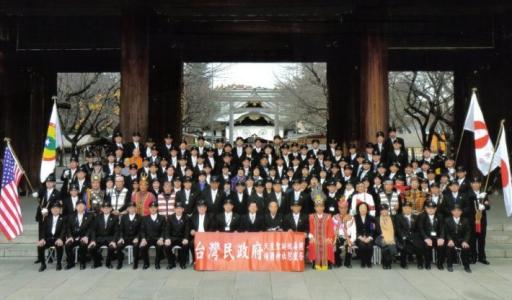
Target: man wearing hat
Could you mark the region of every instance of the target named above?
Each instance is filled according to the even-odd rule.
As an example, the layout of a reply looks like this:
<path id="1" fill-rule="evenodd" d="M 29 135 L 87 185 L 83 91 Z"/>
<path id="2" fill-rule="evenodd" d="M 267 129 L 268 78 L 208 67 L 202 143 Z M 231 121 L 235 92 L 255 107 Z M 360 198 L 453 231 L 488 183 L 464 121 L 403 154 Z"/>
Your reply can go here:
<path id="1" fill-rule="evenodd" d="M 223 210 L 224 199 L 226 198 L 225 194 L 223 190 L 219 188 L 220 186 L 220 178 L 215 175 L 210 177 L 210 185 L 205 188 L 202 193 L 201 198 L 205 200 L 207 204 L 208 208 L 208 212 L 214 215 L 220 214 Z"/>
<path id="2" fill-rule="evenodd" d="M 140 215 L 136 214 L 136 208 L 134 203 L 130 201 L 127 204 L 127 213 L 121 216 L 117 238 L 117 258 L 118 262 L 117 269 L 121 269 L 123 264 L 124 254 L 123 249 L 127 246 L 132 246 L 134 260 L 133 269 L 137 269 L 139 260 L 139 249 L 141 220 L 142 218 Z"/>
<path id="3" fill-rule="evenodd" d="M 334 249 L 333 245 L 336 237 L 334 231 L 334 226 L 331 215 L 324 212 L 325 208 L 323 199 L 319 194 L 313 199 L 314 203 L 314 213 L 310 214 L 309 218 L 308 249 L 308 259 L 312 262 L 313 266 L 316 270 L 326 270 L 331 267 L 331 265 L 335 263 L 334 254 Z"/>
<path id="4" fill-rule="evenodd" d="M 309 226 L 308 219 L 308 215 L 302 211 L 303 201 L 299 199 L 298 200 L 292 199 L 289 205 L 290 205 L 290 212 L 284 216 L 283 223 L 283 230 L 291 232 L 302 232 L 307 234 Z"/>
<path id="5" fill-rule="evenodd" d="M 82 196 L 90 186 L 90 182 L 87 179 L 87 172 L 85 168 L 81 167 L 77 170 L 75 178 L 70 182 L 78 185 L 78 187 L 79 195 Z"/>
<path id="6" fill-rule="evenodd" d="M 401 145 L 401 148 L 405 148 L 405 144 L 403 138 L 397 136 L 397 131 L 395 127 L 391 125 L 388 129 L 388 136 L 385 141 L 385 148 L 387 153 L 388 153 L 392 152 L 394 147 L 393 145 L 396 141 L 397 142 Z"/>
<path id="7" fill-rule="evenodd" d="M 91 151 L 86 151 L 85 155 L 86 161 L 85 163 L 80 166 L 84 168 L 85 168 L 86 171 L 88 176 L 92 173 L 94 165 L 94 163 L 96 160 L 96 155 Z"/>
<path id="8" fill-rule="evenodd" d="M 441 271 L 444 267 L 445 252 L 444 229 L 444 221 L 437 212 L 437 204 L 434 202 L 429 200 L 426 204 L 424 212 L 419 215 L 417 223 L 418 232 L 423 242 L 423 251 L 425 259 L 425 267 L 427 270 L 431 269 L 431 265 L 433 261 L 432 254 L 434 248 L 436 252 L 436 260 L 437 268 Z"/>
<path id="9" fill-rule="evenodd" d="M 57 254 L 57 264 L 56 268 L 58 271 L 62 269 L 62 265 L 61 263 L 63 255 L 63 248 L 65 236 L 65 221 L 61 214 L 61 206 L 60 202 L 56 201 L 52 203 L 50 210 L 51 215 L 45 218 L 42 225 L 42 229 L 39 233 L 39 238 L 37 246 L 38 260 L 41 264 L 39 271 L 41 272 L 46 269 L 45 250 L 51 247 L 55 247 Z"/>
<path id="10" fill-rule="evenodd" d="M 192 188 L 192 178 L 187 176 L 182 179 L 183 187 L 180 191 L 176 192 L 176 202 L 180 202 L 184 204 L 185 210 L 185 214 L 189 216 L 193 214 L 195 210 L 196 202 L 200 197 L 200 193 Z"/>
<path id="11" fill-rule="evenodd" d="M 468 202 L 465 194 L 463 194 L 460 190 L 459 182 L 456 180 L 454 180 L 449 183 L 449 186 L 447 190 L 445 190 L 444 196 L 444 200 L 438 209 L 442 215 L 446 218 L 451 216 L 452 207 L 457 204 L 462 210 L 464 214 L 467 210 L 468 212 L 467 206 L 468 208 Z"/>
<path id="12" fill-rule="evenodd" d="M 105 192 L 101 188 L 101 179 L 98 175 L 91 176 L 91 183 L 90 187 L 86 189 L 83 198 L 85 199 L 88 211 L 99 214 L 101 209 L 101 204 L 105 199 Z"/>
<path id="13" fill-rule="evenodd" d="M 245 188 L 245 183 L 241 181 L 238 181 L 235 186 L 235 191 L 230 194 L 229 197 L 232 201 L 235 207 L 234 209 L 237 214 L 241 216 L 247 213 L 247 205 L 249 196 L 247 194 Z"/>
<path id="14" fill-rule="evenodd" d="M 308 193 L 302 190 L 302 179 L 294 179 L 292 182 L 292 188 L 293 190 L 287 194 L 287 197 L 286 202 L 288 206 L 292 206 L 290 205 L 295 202 L 300 202 L 301 204 L 302 209 L 304 213 L 309 213 L 310 208 L 312 212 L 312 206 L 309 202 L 311 201 Z"/>
<path id="15" fill-rule="evenodd" d="M 190 231 L 191 243 L 193 259 L 195 260 L 194 235 L 195 236 L 197 232 L 212 232 L 217 229 L 215 222 L 215 217 L 211 215 L 211 214 L 207 212 L 207 202 L 203 199 L 200 198 L 197 200 L 196 211 L 192 216 L 190 222 Z"/>
<path id="16" fill-rule="evenodd" d="M 465 167 L 462 166 L 458 166 L 456 170 L 456 181 L 458 182 L 459 186 L 459 192 L 465 194 L 471 190 L 470 183 L 468 178 L 466 178 L 466 174 L 467 174 Z"/>
<path id="17" fill-rule="evenodd" d="M 258 211 L 262 213 L 265 209 L 265 203 L 266 203 L 264 191 L 264 181 L 260 179 L 258 179 L 255 183 L 254 190 L 249 197 L 248 200 L 249 203 L 253 202 L 256 203 Z"/>
<path id="18" fill-rule="evenodd" d="M 51 205 L 59 200 L 60 196 L 59 192 L 56 188 L 56 179 L 53 173 L 46 178 L 45 183 L 45 187 L 40 189 L 39 191 L 32 194 L 33 197 L 38 199 L 38 206 L 36 212 L 35 219 L 38 224 L 38 230 L 39 234 L 42 234 L 42 227 L 44 219 L 48 216 Z M 40 263 L 42 261 L 37 260 L 36 263 Z"/>
<path id="19" fill-rule="evenodd" d="M 134 149 L 137 149 L 141 152 L 139 153 L 143 153 L 146 151 L 143 151 L 141 141 L 140 143 L 141 136 L 139 132 L 134 132 L 132 135 L 132 141 L 125 144 L 123 148 L 124 148 L 125 155 L 128 157 L 131 157 Z"/>
<path id="20" fill-rule="evenodd" d="M 166 221 L 165 217 L 158 214 L 158 203 L 154 200 L 149 206 L 149 215 L 142 217 L 140 232 L 140 250 L 143 261 L 143 269 L 149 268 L 149 247 L 153 246 L 156 248 L 155 265 L 155 269 L 160 269 L 160 261 L 163 257 L 164 237 L 166 225 Z"/>
<path id="21" fill-rule="evenodd" d="M 216 215 L 216 221 L 217 231 L 224 232 L 234 232 L 238 230 L 240 225 L 240 215 L 233 211 L 235 202 L 229 197 L 224 199 L 223 208 L 224 211 Z"/>
<path id="22" fill-rule="evenodd" d="M 70 185 L 69 192 L 69 196 L 65 197 L 62 202 L 63 207 L 62 214 L 66 218 L 73 214 L 75 211 L 76 213 L 76 207 L 79 200 L 84 199 L 79 196 L 78 187 L 78 185 L 73 183 L 71 184 Z"/>
<path id="23" fill-rule="evenodd" d="M 468 215 L 468 221 L 472 230 L 471 241 L 471 262 L 474 263 L 478 261 L 485 265 L 489 264 L 486 258 L 485 245 L 487 222 L 486 211 L 490 209 L 490 203 L 486 192 L 481 192 L 481 177 L 477 176 L 471 178 L 471 189 L 466 193 L 469 204 L 468 207 L 469 214 Z"/>
<path id="24" fill-rule="evenodd" d="M 67 264 L 66 269 L 72 269 L 75 265 L 74 256 L 74 248 L 78 246 L 78 260 L 80 264 L 80 269 L 82 270 L 86 268 L 86 256 L 87 250 L 91 237 L 91 233 L 93 229 L 94 220 L 94 216 L 90 213 L 86 211 L 86 204 L 83 199 L 79 199 L 76 204 L 76 211 L 68 217 L 67 221 L 66 236 L 65 247 L 67 259 Z"/>
<path id="25" fill-rule="evenodd" d="M 122 149 L 124 148 L 123 137 L 121 133 L 122 132 L 116 131 L 113 134 L 112 138 L 112 142 L 110 144 L 108 148 L 108 151 L 112 151 L 112 152 L 119 148 Z"/>
<path id="26" fill-rule="evenodd" d="M 190 233 L 190 222 L 188 217 L 184 213 L 184 204 L 178 201 L 175 206 L 175 213 L 168 217 L 164 237 L 165 237 L 164 248 L 168 261 L 167 269 L 172 269 L 176 267 L 176 256 L 177 254 L 180 268 L 185 270 L 188 260 Z"/>
<path id="27" fill-rule="evenodd" d="M 447 269 L 449 272 L 453 272 L 453 262 L 456 261 L 455 256 L 458 248 L 461 252 L 461 258 L 464 269 L 467 273 L 471 273 L 470 264 L 469 266 L 470 251 L 471 253 L 470 244 L 471 230 L 468 221 L 465 217 L 462 217 L 462 207 L 458 204 L 454 204 L 451 208 L 451 216 L 446 219 L 444 224 L 445 238 L 447 249 Z"/>
<path id="28" fill-rule="evenodd" d="M 282 180 L 278 178 L 275 178 L 272 182 L 272 190 L 268 195 L 267 193 L 266 202 L 265 204 L 268 208 L 268 204 L 272 201 L 274 201 L 277 203 L 278 207 L 278 212 L 282 214 L 288 212 L 289 210 L 289 206 L 286 202 L 285 195 L 283 192 L 282 187 Z"/>
<path id="29" fill-rule="evenodd" d="M 422 243 L 417 229 L 417 215 L 413 215 L 413 210 L 412 203 L 407 201 L 403 204 L 401 213 L 395 216 L 395 222 L 397 241 L 401 249 L 401 254 L 400 259 L 402 268 L 407 268 L 408 257 L 415 255 L 416 257 L 418 269 L 423 269 Z"/>
<path id="30" fill-rule="evenodd" d="M 170 153 L 174 146 L 173 143 L 174 140 L 172 135 L 170 133 L 166 133 L 163 138 L 163 142 L 162 143 L 159 147 L 159 151 L 160 155 L 167 158 L 168 160 L 170 157 Z"/>
<path id="31" fill-rule="evenodd" d="M 114 257 L 117 246 L 116 243 L 116 239 L 118 235 L 118 229 L 119 222 L 118 217 L 112 214 L 112 205 L 108 202 L 101 202 L 101 213 L 95 217 L 91 232 L 91 241 L 88 247 L 89 253 L 93 259 L 93 268 L 101 267 L 101 247 L 104 246 L 108 247 L 105 266 L 110 269 L 112 268 L 111 262 Z"/>
<path id="32" fill-rule="evenodd" d="M 387 165 L 389 166 L 393 162 L 398 162 L 401 167 L 402 165 L 402 168 L 408 164 L 408 154 L 406 150 L 403 147 L 399 140 L 395 140 L 392 145 L 392 147 L 390 151 L 388 151 L 386 155 L 387 159 Z"/>
<path id="33" fill-rule="evenodd" d="M 334 215 L 338 213 L 338 201 L 341 195 L 341 191 L 337 189 L 336 185 L 336 181 L 333 179 L 329 179 L 326 184 L 327 194 L 326 193 L 325 204 L 325 211 L 330 214 Z"/>

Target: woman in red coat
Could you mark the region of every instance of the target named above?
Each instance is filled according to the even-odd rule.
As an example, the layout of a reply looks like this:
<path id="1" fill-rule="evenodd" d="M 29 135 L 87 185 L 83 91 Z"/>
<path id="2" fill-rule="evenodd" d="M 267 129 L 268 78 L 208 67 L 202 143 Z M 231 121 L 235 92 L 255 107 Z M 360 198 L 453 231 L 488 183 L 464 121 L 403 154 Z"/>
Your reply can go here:
<path id="1" fill-rule="evenodd" d="M 312 263 L 314 268 L 318 270 L 328 270 L 335 261 L 334 256 L 334 249 L 333 245 L 335 241 L 335 236 L 332 218 L 330 214 L 324 212 L 324 199 L 319 195 L 317 195 L 314 200 L 315 208 L 315 212 L 309 216 L 309 233 L 308 258 Z"/>

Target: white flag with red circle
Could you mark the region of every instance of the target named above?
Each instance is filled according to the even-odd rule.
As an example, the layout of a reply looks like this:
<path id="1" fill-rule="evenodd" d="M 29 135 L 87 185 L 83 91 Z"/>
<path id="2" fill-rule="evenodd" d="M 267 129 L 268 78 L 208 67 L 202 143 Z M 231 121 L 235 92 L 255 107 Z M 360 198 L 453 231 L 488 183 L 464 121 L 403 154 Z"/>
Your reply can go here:
<path id="1" fill-rule="evenodd" d="M 494 157 L 493 164 L 493 169 L 500 166 L 500 171 L 503 194 L 506 212 L 507 216 L 510 217 L 512 216 L 512 191 L 510 171 L 510 164 L 507 144 L 505 130 L 502 124 L 501 136 L 498 142 L 497 149 Z"/>
<path id="2" fill-rule="evenodd" d="M 475 93 L 473 91 L 470 104 L 464 125 L 464 130 L 472 131 L 474 134 L 474 142 L 477 166 L 481 173 L 485 176 L 495 168 L 490 169 L 491 165 L 494 148 L 491 140 L 488 131 L 484 118 Z"/>

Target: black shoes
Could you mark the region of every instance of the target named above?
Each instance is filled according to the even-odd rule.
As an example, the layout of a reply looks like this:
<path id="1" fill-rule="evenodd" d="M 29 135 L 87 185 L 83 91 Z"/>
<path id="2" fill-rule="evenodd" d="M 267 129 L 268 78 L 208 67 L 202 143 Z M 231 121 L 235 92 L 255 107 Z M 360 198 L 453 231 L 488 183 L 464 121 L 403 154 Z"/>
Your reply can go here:
<path id="1" fill-rule="evenodd" d="M 56 269 L 58 271 L 62 270 L 62 266 L 61 262 L 57 262 Z"/>
<path id="2" fill-rule="evenodd" d="M 477 260 L 481 263 L 487 265 L 491 264 L 490 263 L 488 260 L 484 259 L 479 259 L 481 260 Z"/>
<path id="3" fill-rule="evenodd" d="M 444 266 L 442 264 L 438 264 L 437 267 L 439 270 L 444 270 Z"/>
<path id="4" fill-rule="evenodd" d="M 69 264 L 71 263 L 69 263 L 67 264 L 65 269 L 68 270 L 69 270 L 75 267 L 75 264 L 73 263 Z"/>
<path id="5" fill-rule="evenodd" d="M 42 272 L 46 270 L 46 264 L 41 264 L 40 269 L 39 267 L 39 272 Z"/>
<path id="6" fill-rule="evenodd" d="M 180 268 L 182 269 L 186 269 L 187 268 L 186 263 L 180 263 Z"/>
<path id="7" fill-rule="evenodd" d="M 470 266 L 469 265 L 464 267 L 465 272 L 470 273 L 472 273 Z"/>
<path id="8" fill-rule="evenodd" d="M 451 266 L 447 266 L 447 271 L 449 272 L 453 272 L 453 267 Z"/>
<path id="9" fill-rule="evenodd" d="M 159 270 L 160 268 L 160 264 L 158 263 L 156 264 L 155 265 L 155 269 Z"/>
<path id="10" fill-rule="evenodd" d="M 149 264 L 144 264 L 143 266 L 143 270 L 145 270 L 149 268 Z"/>
<path id="11" fill-rule="evenodd" d="M 176 264 L 174 263 L 169 263 L 167 267 L 168 270 L 174 269 L 176 266 Z"/>
<path id="12" fill-rule="evenodd" d="M 86 268 L 86 264 L 85 263 L 81 263 L 80 266 L 80 270 L 85 270 Z"/>
<path id="13" fill-rule="evenodd" d="M 431 270 L 431 265 L 426 265 L 425 268 L 427 270 Z"/>
<path id="14" fill-rule="evenodd" d="M 423 270 L 423 265 L 417 265 L 418 270 Z"/>

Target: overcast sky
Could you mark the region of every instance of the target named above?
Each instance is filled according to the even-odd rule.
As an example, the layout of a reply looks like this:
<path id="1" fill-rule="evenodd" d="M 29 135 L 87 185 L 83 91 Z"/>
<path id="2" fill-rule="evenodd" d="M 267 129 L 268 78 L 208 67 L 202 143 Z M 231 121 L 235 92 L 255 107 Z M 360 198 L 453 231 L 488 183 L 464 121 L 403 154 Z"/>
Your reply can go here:
<path id="1" fill-rule="evenodd" d="M 254 87 L 260 87 L 273 88 L 276 83 L 276 76 L 283 75 L 286 67 L 290 65 L 285 63 L 231 63 L 218 77 L 214 78 L 214 86 L 236 84 L 248 85 Z"/>

